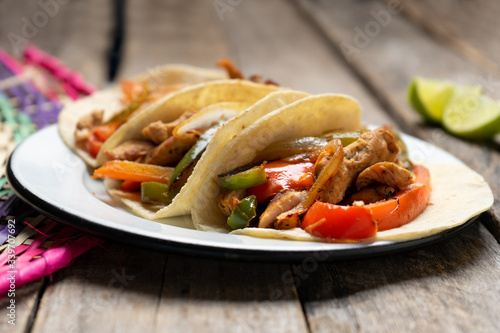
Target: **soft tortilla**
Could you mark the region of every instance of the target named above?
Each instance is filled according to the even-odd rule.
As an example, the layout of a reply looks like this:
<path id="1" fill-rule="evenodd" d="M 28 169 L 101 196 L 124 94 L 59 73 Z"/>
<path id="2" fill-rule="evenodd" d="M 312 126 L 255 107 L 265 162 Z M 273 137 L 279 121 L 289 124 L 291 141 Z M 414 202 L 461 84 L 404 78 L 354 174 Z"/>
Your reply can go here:
<path id="1" fill-rule="evenodd" d="M 262 149 L 274 142 L 308 136 L 317 136 L 328 130 L 335 129 L 353 130 L 361 127 L 361 109 L 357 101 L 347 96 L 332 94 L 324 94 L 304 98 L 268 114 L 257 121 L 251 126 L 243 130 L 230 141 L 211 163 L 210 167 L 201 182 L 196 186 L 198 195 L 192 211 L 193 222 L 196 228 L 201 230 L 226 233 L 230 231 L 226 222 L 226 218 L 220 211 L 217 204 L 217 199 L 221 191 L 217 181 L 217 176 L 231 171 L 252 161 Z"/>
<path id="2" fill-rule="evenodd" d="M 101 109 L 105 111 L 104 115 L 104 119 L 109 119 L 113 115 L 122 110 L 124 106 L 121 102 L 121 91 L 118 86 L 114 86 L 105 90 L 97 92 L 90 96 L 69 104 L 65 106 L 59 116 L 58 124 L 60 135 L 63 141 L 89 165 L 93 168 L 97 166 L 96 160 L 87 152 L 76 147 L 74 132 L 77 124 L 81 117 L 94 111 Z M 209 81 L 226 79 L 227 75 L 224 71 L 190 66 L 178 64 L 171 64 L 149 70 L 133 79 L 139 81 L 146 81 L 149 86 L 160 85 L 186 84 L 193 85 Z"/>

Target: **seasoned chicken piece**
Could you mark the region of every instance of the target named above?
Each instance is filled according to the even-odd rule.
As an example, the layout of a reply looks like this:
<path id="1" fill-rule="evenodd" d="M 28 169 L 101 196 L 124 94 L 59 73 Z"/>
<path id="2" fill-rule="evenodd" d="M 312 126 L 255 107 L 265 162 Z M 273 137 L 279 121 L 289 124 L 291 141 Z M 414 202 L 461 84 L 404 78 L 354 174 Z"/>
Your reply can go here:
<path id="1" fill-rule="evenodd" d="M 415 178 L 412 172 L 397 164 L 389 162 L 379 162 L 363 170 L 357 177 L 356 183 L 357 191 L 375 184 L 383 184 L 399 190 L 404 188 L 413 183 Z"/>
<path id="2" fill-rule="evenodd" d="M 288 229 L 300 226 L 301 222 L 299 216 L 307 212 L 308 209 L 317 201 L 320 196 L 322 191 L 328 186 L 333 178 L 340 168 L 343 162 L 343 147 L 342 142 L 338 139 L 333 139 L 322 148 L 318 154 L 318 160 L 322 160 L 322 169 L 311 187 L 307 191 L 298 204 L 291 209 L 279 215 L 274 225 L 275 229 Z"/>
<path id="3" fill-rule="evenodd" d="M 105 110 L 94 110 L 94 111 L 81 117 L 77 123 L 76 128 L 74 134 L 75 140 L 77 147 L 82 149 L 86 149 L 87 145 L 87 140 L 91 130 L 94 127 L 102 124 L 103 115 Z"/>
<path id="4" fill-rule="evenodd" d="M 304 196 L 306 195 L 307 191 L 295 191 L 292 190 L 284 192 L 278 194 L 272 199 L 267 207 L 260 217 L 258 227 L 261 228 L 266 228 L 272 226 L 278 216 L 282 213 L 288 211 L 293 208 L 300 203 Z"/>
<path id="5" fill-rule="evenodd" d="M 189 132 L 182 132 L 177 135 L 170 137 L 152 150 L 150 150 L 144 159 L 144 163 L 166 166 L 167 165 L 176 165 L 182 158 L 185 154 L 197 141 L 200 133 L 188 131 Z"/>
<path id="6" fill-rule="evenodd" d="M 152 141 L 156 144 L 160 144 L 170 137 L 174 128 L 192 116 L 195 113 L 191 111 L 185 111 L 180 117 L 173 121 L 168 123 L 164 123 L 161 121 L 157 121 L 152 123 L 147 126 L 142 130 L 142 134 L 148 139 Z"/>
<path id="7" fill-rule="evenodd" d="M 392 161 L 396 158 L 398 151 L 398 146 L 392 134 L 388 131 L 381 128 L 371 131 L 363 133 L 357 140 L 344 148 L 344 159 L 340 168 L 324 191 L 321 196 L 321 200 L 329 203 L 336 204 L 342 200 L 348 187 L 351 185 L 361 171 L 376 163 L 384 161 Z M 321 172 L 321 167 L 314 168 L 317 175 Z M 319 165 L 321 166 L 322 161 L 318 161 Z"/>
<path id="8" fill-rule="evenodd" d="M 173 127 L 168 124 L 164 123 L 161 121 L 157 121 L 150 124 L 142 130 L 143 136 L 149 140 L 153 141 L 155 144 L 159 144 L 164 141 L 171 136 L 171 133 L 174 127 Z"/>
<path id="9" fill-rule="evenodd" d="M 155 147 L 151 142 L 143 140 L 129 140 L 124 142 L 118 146 L 110 150 L 106 150 L 104 153 L 106 157 L 110 160 L 123 160 L 134 161 L 141 157 L 145 155 L 152 149 Z"/>
<path id="10" fill-rule="evenodd" d="M 232 212 L 239 203 L 241 199 L 245 197 L 246 189 L 241 189 L 239 190 L 225 190 L 219 195 L 218 202 L 219 209 L 225 214 L 223 215 L 230 216 Z"/>
<path id="11" fill-rule="evenodd" d="M 381 200 L 386 200 L 395 195 L 397 191 L 393 188 L 389 186 L 380 184 L 364 188 L 361 190 L 353 194 L 348 198 L 343 200 L 342 203 L 348 205 L 353 205 L 354 202 L 363 202 L 363 204 L 368 204 L 377 202 Z"/>
<path id="12" fill-rule="evenodd" d="M 94 110 L 94 111 L 81 117 L 77 124 L 77 129 L 82 129 L 86 128 L 89 129 L 95 126 L 100 125 L 102 124 L 103 114 L 104 114 L 104 110 Z"/>

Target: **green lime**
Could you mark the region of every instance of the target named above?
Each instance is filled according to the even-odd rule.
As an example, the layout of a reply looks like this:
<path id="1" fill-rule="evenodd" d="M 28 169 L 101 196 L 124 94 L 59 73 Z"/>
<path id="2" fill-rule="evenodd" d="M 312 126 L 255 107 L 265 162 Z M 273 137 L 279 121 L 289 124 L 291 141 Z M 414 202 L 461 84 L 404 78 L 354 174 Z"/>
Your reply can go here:
<path id="1" fill-rule="evenodd" d="M 500 103 L 486 96 L 482 95 L 479 88 L 474 90 L 463 90 L 459 93 L 457 92 L 450 101 L 444 110 L 442 123 L 446 130 L 455 135 L 471 139 L 488 139 L 500 132 Z"/>
<path id="2" fill-rule="evenodd" d="M 444 109 L 458 86 L 452 82 L 427 79 L 417 77 L 410 83 L 408 90 L 408 99 L 413 108 L 419 112 L 423 116 L 426 121 L 434 123 L 440 123 L 442 119 Z"/>

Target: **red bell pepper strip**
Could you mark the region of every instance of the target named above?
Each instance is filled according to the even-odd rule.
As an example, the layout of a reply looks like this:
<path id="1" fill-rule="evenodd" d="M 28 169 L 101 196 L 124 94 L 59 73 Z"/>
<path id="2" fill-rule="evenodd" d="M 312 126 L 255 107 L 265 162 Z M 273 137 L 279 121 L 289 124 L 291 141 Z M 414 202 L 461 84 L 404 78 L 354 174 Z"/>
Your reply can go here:
<path id="1" fill-rule="evenodd" d="M 415 186 L 405 190 L 400 191 L 391 199 L 367 205 L 366 206 L 370 211 L 378 226 L 378 230 L 381 231 L 399 227 L 413 220 L 424 211 L 428 204 L 431 192 L 430 177 L 429 170 L 423 166 L 414 164 L 412 172 L 416 175 Z"/>
<path id="2" fill-rule="evenodd" d="M 141 182 L 132 181 L 126 180 L 121 183 L 120 188 L 123 191 L 130 191 L 128 192 L 139 191 L 141 188 Z"/>
<path id="3" fill-rule="evenodd" d="M 369 210 L 364 207 L 354 206 L 342 206 L 316 201 L 310 208 L 304 217 L 302 224 L 303 229 L 315 236 L 339 239 L 362 239 L 371 237 L 375 235 L 377 231 L 377 227 Z"/>
<path id="4" fill-rule="evenodd" d="M 111 123 L 97 126 L 92 129 L 87 140 L 89 148 L 89 152 L 91 156 L 95 158 L 98 154 L 103 144 L 108 138 L 112 136 L 121 125 L 123 123 Z"/>
<path id="5" fill-rule="evenodd" d="M 413 169 L 416 179 L 415 183 L 407 189 L 399 191 L 393 198 L 362 206 L 343 206 L 320 202 L 315 202 L 308 211 L 304 217 L 302 223 L 302 228 L 313 235 L 322 237 L 340 239 L 362 239 L 371 237 L 376 234 L 377 230 L 381 231 L 399 227 L 410 222 L 423 212 L 427 206 L 430 196 L 431 189 L 430 182 L 430 175 L 428 169 L 420 165 L 414 165 Z"/>
<path id="6" fill-rule="evenodd" d="M 314 178 L 312 174 L 314 163 L 310 162 L 291 163 L 280 160 L 276 160 L 265 165 L 265 170 L 268 180 L 267 182 L 261 185 L 249 188 L 247 194 L 256 196 L 258 203 L 263 203 L 265 202 L 283 190 L 291 189 L 298 190 L 304 190 L 309 188 L 313 185 Z"/>

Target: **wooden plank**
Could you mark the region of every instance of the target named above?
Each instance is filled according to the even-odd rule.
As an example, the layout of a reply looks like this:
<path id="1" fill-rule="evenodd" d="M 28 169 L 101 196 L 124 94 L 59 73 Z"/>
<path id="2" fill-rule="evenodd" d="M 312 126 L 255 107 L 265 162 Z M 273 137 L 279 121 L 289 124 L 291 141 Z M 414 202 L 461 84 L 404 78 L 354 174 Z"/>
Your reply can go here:
<path id="1" fill-rule="evenodd" d="M 16 288 L 15 293 L 12 297 L 5 295 L 0 302 L 0 331 L 16 333 L 21 332 L 26 332 L 30 327 L 38 305 L 39 298 L 39 294 L 43 288 L 44 280 L 40 280 L 27 285 Z M 15 308 L 9 310 L 7 307 L 11 306 L 11 300 L 15 301 Z"/>
<path id="2" fill-rule="evenodd" d="M 213 6 L 211 1 L 198 1 L 194 2 L 176 1 L 146 2 L 139 0 L 127 0 L 126 19 L 127 23 L 123 57 L 119 77 L 126 78 L 163 64 L 172 63 L 180 63 L 213 68 L 218 59 L 231 55 Z"/>
<path id="3" fill-rule="evenodd" d="M 297 299 L 296 291 L 292 280 L 284 282 L 283 276 L 290 274 L 288 265 L 232 262 L 224 262 L 205 259 L 199 259 L 170 256 L 165 272 L 165 280 L 155 324 L 156 332 L 307 332 L 307 325 L 303 316 L 300 303 Z"/>
<path id="4" fill-rule="evenodd" d="M 496 41 L 496 34 L 500 29 L 500 24 L 498 17 L 500 10 L 500 3 L 494 0 L 466 1 L 452 0 L 436 1 L 425 0 L 421 1 L 402 1 L 403 10 L 406 15 L 432 35 L 449 44 L 472 60 L 489 70 L 499 72 L 500 54 L 500 45 Z"/>
<path id="5" fill-rule="evenodd" d="M 0 31 L 2 31 L 0 38 L 0 46 L 10 53 L 19 56 L 27 43 L 32 44 L 59 58 L 71 69 L 82 73 L 89 82 L 100 87 L 105 87 L 107 80 L 107 71 L 106 54 L 109 48 L 110 34 L 113 22 L 111 0 L 103 1 L 93 0 L 84 2 L 78 1 L 36 1 L 24 3 L 14 0 L 5 0 L 0 3 Z M 41 3 L 50 5 L 42 6 Z"/>
<path id="6" fill-rule="evenodd" d="M 32 332 L 136 332 L 139 327 L 145 332 L 151 332 L 151 327 L 156 315 L 157 304 L 161 289 L 163 278 L 163 270 L 166 260 L 165 254 L 135 248 L 106 241 L 102 248 L 95 248 L 76 260 L 71 267 L 58 271 L 53 277 L 53 281 L 49 284 L 41 301 Z"/>
<path id="7" fill-rule="evenodd" d="M 500 81 L 498 76 L 479 67 L 444 45 L 428 37 L 428 35 L 407 21 L 395 11 L 392 15 L 389 6 L 378 1 L 333 2 L 323 1 L 299 1 L 300 10 L 304 11 L 310 20 L 314 21 L 320 31 L 345 57 L 372 91 L 380 98 L 387 109 L 406 131 L 421 137 L 455 155 L 484 176 L 493 190 L 496 201 L 492 210 L 493 218 L 484 221 L 494 221 L 489 226 L 496 229 L 500 228 L 499 216 L 500 202 L 500 152 L 487 143 L 465 141 L 446 134 L 442 129 L 426 126 L 418 115 L 409 107 L 406 96 L 406 88 L 413 77 L 420 76 L 447 79 L 463 83 L 483 85 L 485 91 L 494 97 L 500 98 L 500 91 L 494 83 Z M 387 13 L 385 18 L 380 18 L 383 13 Z"/>
<path id="8" fill-rule="evenodd" d="M 360 102 L 363 108 L 363 121 L 370 124 L 396 124 L 387 114 L 383 108 L 345 63 L 317 32 L 314 28 L 307 24 L 292 6 L 287 1 L 245 1 L 231 11 L 226 11 L 221 22 L 232 44 L 236 60 L 246 74 L 250 75 L 257 73 L 274 80 L 283 86 L 312 93 L 341 93 L 353 96 Z"/>
<path id="9" fill-rule="evenodd" d="M 498 244 L 481 224 L 476 224 L 459 237 L 417 251 L 389 256 L 378 259 L 363 259 L 345 262 L 319 264 L 317 271 L 310 273 L 307 279 L 300 280 L 299 295 L 304 302 L 306 311 L 312 332 L 493 332 L 497 332 L 500 328 L 499 318 L 497 309 L 500 298 L 500 290 L 498 286 L 498 276 L 500 269 L 498 262 Z"/>

